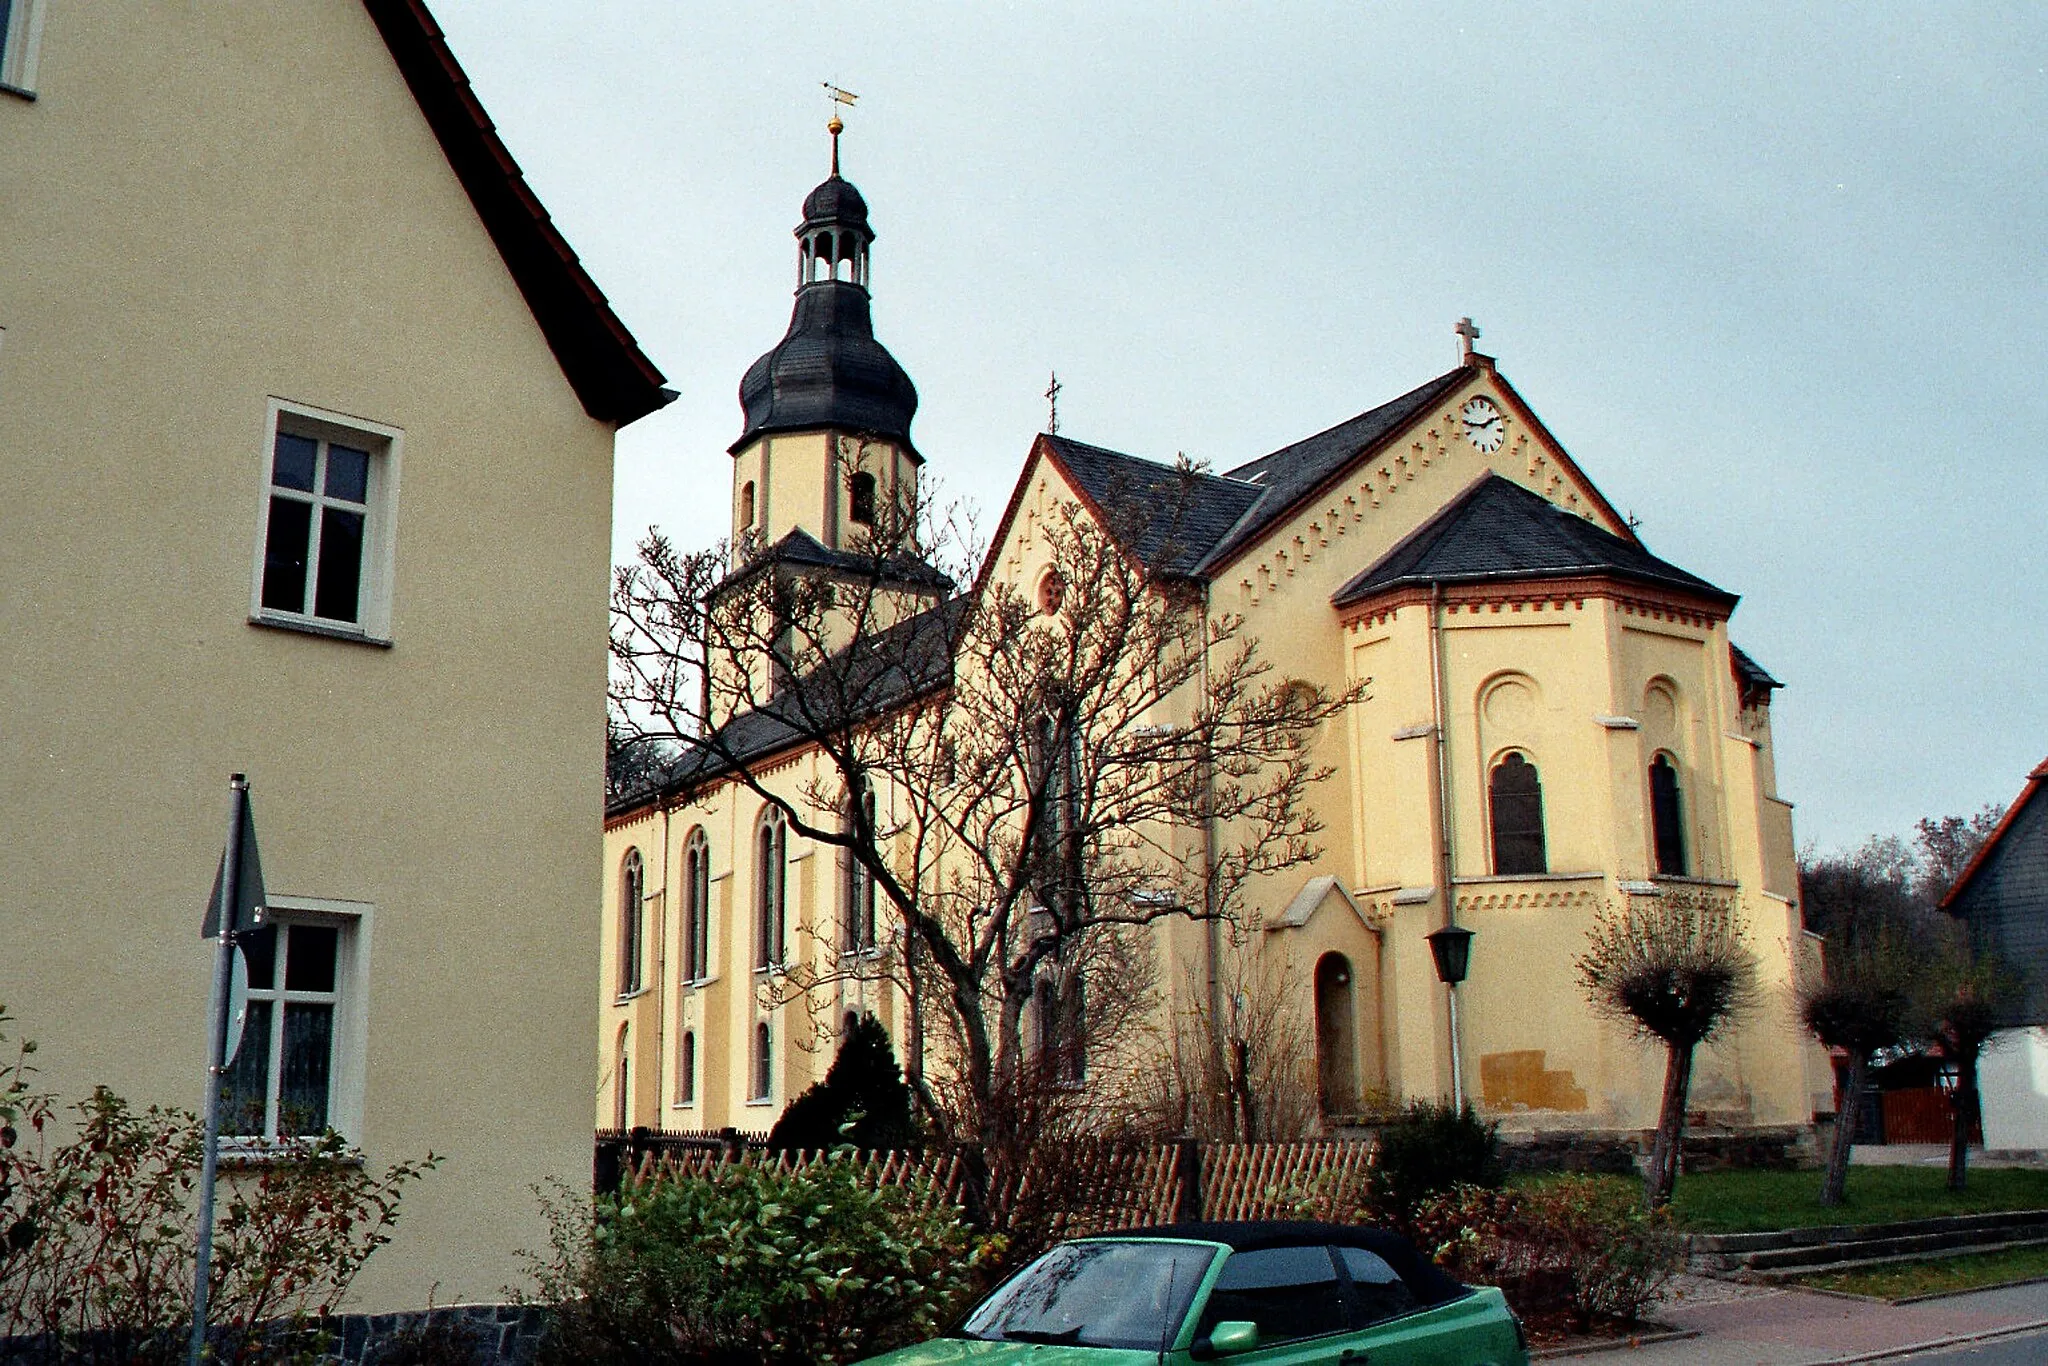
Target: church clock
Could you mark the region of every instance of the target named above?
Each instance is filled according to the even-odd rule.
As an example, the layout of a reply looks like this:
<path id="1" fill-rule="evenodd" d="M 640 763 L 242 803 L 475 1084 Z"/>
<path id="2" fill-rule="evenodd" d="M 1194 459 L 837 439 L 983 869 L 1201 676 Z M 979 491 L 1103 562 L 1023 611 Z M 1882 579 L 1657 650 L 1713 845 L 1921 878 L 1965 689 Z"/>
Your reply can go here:
<path id="1" fill-rule="evenodd" d="M 1479 452 L 1490 454 L 1501 448 L 1505 437 L 1505 419 L 1500 410 L 1486 397 L 1474 397 L 1461 408 L 1460 415 L 1468 439 Z"/>

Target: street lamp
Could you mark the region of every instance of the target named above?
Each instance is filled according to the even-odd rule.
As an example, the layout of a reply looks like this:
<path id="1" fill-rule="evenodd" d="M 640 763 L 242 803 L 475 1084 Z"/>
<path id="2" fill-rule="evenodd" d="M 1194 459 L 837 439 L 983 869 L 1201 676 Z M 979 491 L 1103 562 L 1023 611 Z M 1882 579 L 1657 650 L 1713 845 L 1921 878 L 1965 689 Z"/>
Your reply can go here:
<path id="1" fill-rule="evenodd" d="M 1457 987 L 1468 975 L 1472 930 L 1448 924 L 1426 936 L 1434 959 L 1437 974 L 1448 990 L 1450 1037 L 1454 1106 L 1461 1114 L 1465 1104 L 1463 1088 Z"/>

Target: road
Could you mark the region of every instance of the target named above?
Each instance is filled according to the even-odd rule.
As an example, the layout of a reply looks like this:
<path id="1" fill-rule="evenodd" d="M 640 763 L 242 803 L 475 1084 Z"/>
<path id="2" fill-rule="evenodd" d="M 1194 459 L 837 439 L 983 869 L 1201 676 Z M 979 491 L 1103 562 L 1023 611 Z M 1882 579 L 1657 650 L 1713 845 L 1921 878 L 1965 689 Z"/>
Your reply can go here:
<path id="1" fill-rule="evenodd" d="M 2040 1366 L 2048 1361 L 2048 1330 L 1896 1359 L 1903 1366 Z"/>

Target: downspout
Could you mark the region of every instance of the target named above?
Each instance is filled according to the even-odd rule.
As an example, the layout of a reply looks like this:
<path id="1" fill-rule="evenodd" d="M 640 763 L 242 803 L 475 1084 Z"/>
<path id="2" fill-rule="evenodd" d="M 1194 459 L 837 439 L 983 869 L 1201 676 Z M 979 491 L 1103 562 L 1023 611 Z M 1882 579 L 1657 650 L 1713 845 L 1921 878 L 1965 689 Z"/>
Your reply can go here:
<path id="1" fill-rule="evenodd" d="M 1443 912 L 1443 928 L 1452 928 L 1456 925 L 1452 851 L 1452 833 L 1447 743 L 1447 704 L 1445 691 L 1441 618 L 1443 595 L 1441 580 L 1431 584 L 1429 631 L 1432 701 L 1432 729 L 1435 751 L 1434 784 L 1434 811 L 1437 840 L 1437 885 Z M 1461 1112 L 1464 1106 L 1458 992 L 1456 984 L 1446 984 L 1453 1095 L 1453 1105 Z"/>
<path id="2" fill-rule="evenodd" d="M 1202 826 L 1204 883 L 1203 896 L 1205 913 L 1206 991 L 1210 1023 L 1209 1034 L 1219 1075 L 1223 1075 L 1223 1007 L 1221 974 L 1222 930 L 1215 903 L 1216 843 L 1214 804 L 1213 762 L 1204 756 L 1204 802 Z M 1201 607 L 1204 641 L 1201 659 L 1202 706 L 1211 702 L 1210 651 L 1206 638 L 1211 586 L 1204 580 L 1201 590 Z"/>
<path id="3" fill-rule="evenodd" d="M 663 1069 L 670 1057 L 667 1008 L 668 963 L 667 959 L 670 862 L 670 834 L 671 802 L 662 802 L 662 847 L 660 913 L 657 918 L 656 965 L 657 978 L 656 997 L 657 1018 L 655 1032 L 657 1055 L 653 1072 L 656 1084 L 653 1113 L 656 1129 L 662 1129 L 663 1077 Z"/>

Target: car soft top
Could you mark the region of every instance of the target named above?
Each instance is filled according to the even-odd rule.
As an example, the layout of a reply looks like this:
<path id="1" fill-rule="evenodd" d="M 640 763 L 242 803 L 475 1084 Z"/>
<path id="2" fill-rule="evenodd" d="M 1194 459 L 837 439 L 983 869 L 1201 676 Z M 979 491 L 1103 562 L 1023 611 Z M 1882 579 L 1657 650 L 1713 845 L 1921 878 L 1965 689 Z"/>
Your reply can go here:
<path id="1" fill-rule="evenodd" d="M 1277 1247 L 1328 1245 L 1359 1248 L 1374 1253 L 1387 1262 L 1415 1294 L 1423 1307 L 1462 1297 L 1469 1289 L 1419 1254 L 1408 1240 L 1390 1231 L 1371 1227 L 1312 1221 L 1203 1221 L 1151 1226 L 1096 1235 L 1102 1238 L 1169 1238 L 1221 1243 L 1238 1252 Z"/>

